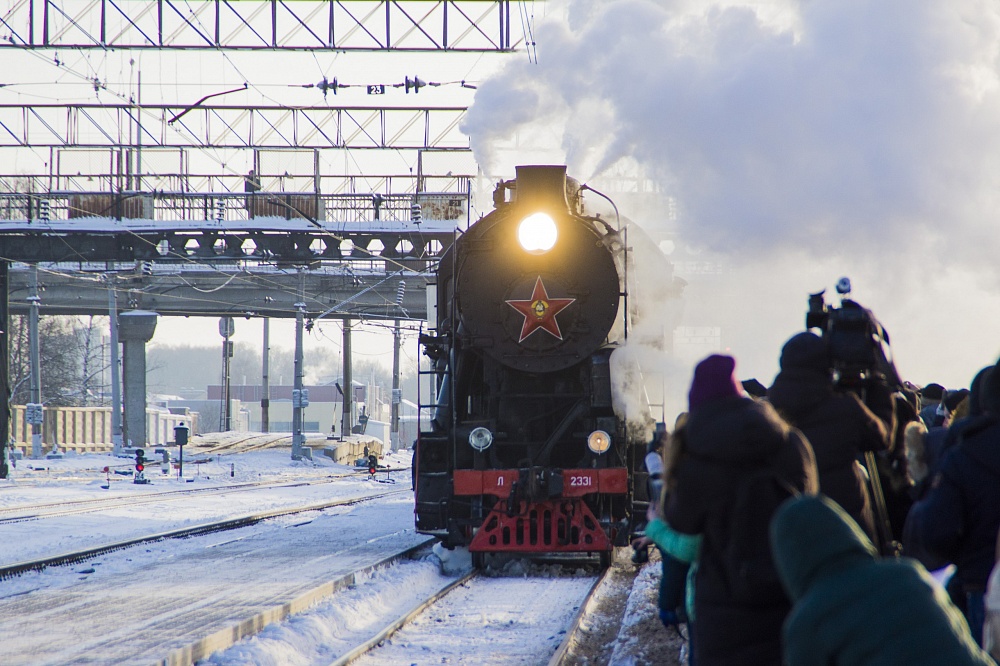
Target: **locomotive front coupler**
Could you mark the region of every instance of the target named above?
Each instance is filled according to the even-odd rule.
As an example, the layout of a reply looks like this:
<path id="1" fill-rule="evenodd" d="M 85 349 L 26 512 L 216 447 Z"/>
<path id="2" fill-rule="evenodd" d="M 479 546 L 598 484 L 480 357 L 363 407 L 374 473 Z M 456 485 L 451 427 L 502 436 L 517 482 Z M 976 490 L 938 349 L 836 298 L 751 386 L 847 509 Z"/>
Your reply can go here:
<path id="1" fill-rule="evenodd" d="M 527 499 L 532 502 L 538 502 L 561 497 L 563 493 L 563 482 L 562 471 L 559 469 L 536 466 L 526 469 L 519 470 L 521 481 L 525 484 L 527 491 Z"/>
<path id="2" fill-rule="evenodd" d="M 512 517 L 521 513 L 521 502 L 534 503 L 562 497 L 563 492 L 563 483 L 562 472 L 558 469 L 535 466 L 530 468 L 522 468 L 518 470 L 518 480 L 513 483 L 507 499 L 507 515 Z"/>

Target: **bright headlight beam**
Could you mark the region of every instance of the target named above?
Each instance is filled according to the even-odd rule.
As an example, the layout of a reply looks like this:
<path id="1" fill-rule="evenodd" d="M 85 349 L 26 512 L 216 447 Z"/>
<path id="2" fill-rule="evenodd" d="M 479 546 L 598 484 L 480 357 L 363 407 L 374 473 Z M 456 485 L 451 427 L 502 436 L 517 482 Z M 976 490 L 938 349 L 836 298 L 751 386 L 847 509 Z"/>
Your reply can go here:
<path id="1" fill-rule="evenodd" d="M 544 213 L 533 213 L 520 222 L 517 230 L 518 240 L 524 250 L 533 254 L 542 254 L 552 249 L 556 242 L 558 234 L 555 223 L 551 217 Z"/>

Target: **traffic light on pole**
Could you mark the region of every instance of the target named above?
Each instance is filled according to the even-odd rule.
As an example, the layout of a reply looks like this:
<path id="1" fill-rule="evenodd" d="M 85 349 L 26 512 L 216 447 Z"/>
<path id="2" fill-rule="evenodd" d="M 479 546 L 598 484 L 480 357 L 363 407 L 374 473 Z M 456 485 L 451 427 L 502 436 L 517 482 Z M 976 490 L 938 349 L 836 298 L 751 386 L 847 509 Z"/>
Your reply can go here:
<path id="1" fill-rule="evenodd" d="M 144 470 L 145 462 L 144 451 L 141 449 L 136 449 L 135 454 L 135 470 L 137 475 L 140 475 Z"/>

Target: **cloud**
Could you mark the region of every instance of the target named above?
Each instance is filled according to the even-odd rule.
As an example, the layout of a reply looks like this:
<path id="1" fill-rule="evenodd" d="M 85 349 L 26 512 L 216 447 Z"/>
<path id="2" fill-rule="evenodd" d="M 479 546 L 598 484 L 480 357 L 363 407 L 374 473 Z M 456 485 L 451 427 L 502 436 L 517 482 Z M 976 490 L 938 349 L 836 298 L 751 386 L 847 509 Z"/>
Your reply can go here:
<path id="1" fill-rule="evenodd" d="M 570 4 L 568 20 L 547 22 L 537 29 L 538 64 L 520 61 L 483 85 L 465 124 L 479 158 L 489 165 L 495 142 L 531 125 L 560 123 L 563 149 L 572 171 L 584 179 L 628 156 L 669 187 L 680 204 L 682 229 L 697 234 L 705 245 L 725 250 L 746 246 L 819 245 L 855 240 L 860 244 L 899 239 L 917 229 L 941 234 L 941 221 L 959 216 L 972 227 L 998 202 L 990 190 L 1000 154 L 996 123 L 1000 110 L 994 64 L 1000 38 L 997 10 L 979 2 L 908 1 L 789 4 L 787 22 L 777 24 L 753 7 L 715 3 L 656 3 L 625 0 L 618 2 Z"/>
<path id="2" fill-rule="evenodd" d="M 801 292 L 800 302 L 781 304 L 780 321 L 795 321 L 804 310 L 806 292 L 831 284 L 842 274 L 850 274 L 882 319 L 896 318 L 917 335 L 933 329 L 988 331 L 1000 340 L 1000 321 L 961 313 L 984 310 L 983 297 L 1000 285 L 995 258 L 1000 197 L 1000 4 L 976 0 L 843 0 L 839 2 L 706 2 L 619 0 L 565 2 L 536 28 L 538 63 L 517 60 L 481 86 L 464 125 L 480 163 L 488 165 L 503 161 L 497 147 L 519 134 L 550 127 L 573 174 L 584 181 L 629 158 L 676 200 L 678 213 L 673 232 L 724 259 L 741 277 L 726 299 L 742 298 L 736 311 L 761 313 L 780 302 L 756 303 L 770 292 Z M 971 373 L 997 351 L 994 345 L 953 358 Z M 778 356 L 770 339 L 767 347 L 746 352 L 761 359 Z M 925 372 L 946 372 L 943 362 L 921 359 Z M 731 330 L 747 324 L 719 311 L 718 318 Z M 946 321 L 926 308 L 936 301 L 954 318 Z"/>

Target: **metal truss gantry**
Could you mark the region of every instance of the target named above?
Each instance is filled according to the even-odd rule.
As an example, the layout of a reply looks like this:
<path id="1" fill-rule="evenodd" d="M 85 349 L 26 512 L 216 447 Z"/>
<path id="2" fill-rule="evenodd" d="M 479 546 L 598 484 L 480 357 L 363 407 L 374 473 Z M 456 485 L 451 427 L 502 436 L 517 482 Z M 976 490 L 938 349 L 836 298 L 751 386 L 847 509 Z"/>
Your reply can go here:
<path id="1" fill-rule="evenodd" d="M 155 148 L 178 147 L 249 149 L 290 148 L 412 150 L 471 152 L 468 138 L 457 129 L 466 112 L 466 107 L 298 107 L 231 105 L 155 105 L 91 104 L 0 104 L 0 147 L 47 148 Z"/>
<path id="2" fill-rule="evenodd" d="M 48 200 L 32 195 L 12 195 L 11 219 L 0 221 L 0 261 L 26 262 L 151 262 L 159 264 L 242 263 L 246 262 L 307 266 L 324 262 L 380 262 L 391 268 L 424 270 L 430 262 L 436 262 L 454 237 L 455 229 L 467 223 L 467 199 L 460 195 L 444 195 L 420 199 L 412 206 L 426 209 L 429 217 L 414 221 L 397 216 L 401 206 L 410 202 L 406 196 L 380 201 L 379 211 L 370 205 L 364 211 L 355 200 L 330 200 L 328 205 L 344 205 L 343 209 L 326 209 L 320 217 L 335 216 L 331 221 L 316 220 L 317 205 L 327 206 L 314 196 L 255 192 L 236 197 L 216 198 L 219 219 L 184 219 L 191 210 L 171 217 L 169 209 L 159 210 L 155 204 L 188 201 L 164 195 L 155 197 L 145 193 L 112 195 L 69 194 L 58 209 L 49 208 Z M 226 219 L 227 212 L 240 214 L 240 219 Z M 154 219 L 163 213 L 169 219 Z"/>
<path id="3" fill-rule="evenodd" d="M 393 270 L 391 265 L 375 271 L 367 267 L 350 268 L 329 264 L 302 271 L 302 281 L 296 268 L 281 269 L 273 266 L 239 267 L 231 264 L 216 266 L 201 264 L 168 267 L 157 265 L 149 275 L 120 266 L 110 272 L 106 266 L 70 264 L 43 264 L 38 267 L 41 315 L 108 315 L 108 289 L 115 289 L 121 308 L 153 311 L 165 316 L 213 316 L 295 318 L 298 310 L 295 303 L 304 302 L 306 320 L 325 312 L 328 318 L 424 320 L 427 314 L 426 274 L 415 271 Z M 9 272 L 10 314 L 26 314 L 30 308 L 33 276 L 32 268 L 23 264 L 13 264 Z M 300 284 L 305 292 L 301 298 L 298 292 Z"/>
<path id="4" fill-rule="evenodd" d="M 518 48 L 524 40 L 512 40 L 510 20 L 512 0 L 60 0 L 3 0 L 0 4 L 0 48 L 146 49 L 247 50 L 426 51 L 507 52 Z"/>

